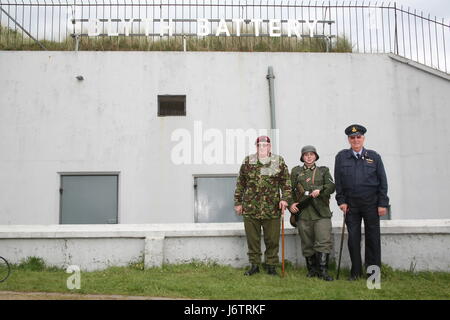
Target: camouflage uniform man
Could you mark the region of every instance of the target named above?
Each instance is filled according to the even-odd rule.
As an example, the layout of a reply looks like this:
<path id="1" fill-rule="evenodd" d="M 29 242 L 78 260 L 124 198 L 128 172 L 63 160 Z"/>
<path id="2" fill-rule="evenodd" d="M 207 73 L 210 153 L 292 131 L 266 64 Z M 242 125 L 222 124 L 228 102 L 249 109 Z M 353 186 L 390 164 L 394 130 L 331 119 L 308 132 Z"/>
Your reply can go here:
<path id="1" fill-rule="evenodd" d="M 265 256 L 265 262 L 269 274 L 273 275 L 277 275 L 275 268 L 279 261 L 278 254 L 279 249 L 280 227 L 280 221 L 281 211 L 284 212 L 288 205 L 288 201 L 291 197 L 291 187 L 289 177 L 289 171 L 282 157 L 271 153 L 271 146 L 269 137 L 265 136 L 261 136 L 256 141 L 257 149 L 257 153 L 247 156 L 241 165 L 236 187 L 234 198 L 235 209 L 238 215 L 243 215 L 248 247 L 248 254 L 251 267 L 244 275 L 252 275 L 259 272 L 259 265 L 261 262 L 261 228 L 263 229 L 264 237 L 264 242 L 266 247 Z"/>
<path id="2" fill-rule="evenodd" d="M 291 173 L 292 199 L 289 211 L 297 216 L 297 226 L 301 240 L 302 248 L 302 253 L 306 260 L 308 272 L 307 276 L 312 277 L 317 276 L 327 281 L 332 281 L 333 279 L 328 273 L 328 260 L 332 247 L 332 229 L 331 218 L 332 214 L 329 207 L 330 196 L 335 190 L 335 184 L 328 168 L 324 166 L 316 166 L 316 162 L 319 158 L 315 147 L 311 146 L 304 146 L 301 151 L 301 161 L 305 164 L 302 166 L 297 166 L 293 168 Z"/>

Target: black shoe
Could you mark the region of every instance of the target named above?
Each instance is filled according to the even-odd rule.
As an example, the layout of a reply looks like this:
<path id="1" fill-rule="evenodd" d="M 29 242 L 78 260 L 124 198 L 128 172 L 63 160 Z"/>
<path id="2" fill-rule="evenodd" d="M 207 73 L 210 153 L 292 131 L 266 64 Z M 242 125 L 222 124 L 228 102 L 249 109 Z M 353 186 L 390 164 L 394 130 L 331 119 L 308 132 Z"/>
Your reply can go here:
<path id="1" fill-rule="evenodd" d="M 352 271 L 351 269 L 350 275 L 348 279 L 348 281 L 356 281 L 362 278 L 363 275 L 361 271 L 359 270 L 354 270 L 352 265 Z"/>
<path id="2" fill-rule="evenodd" d="M 258 265 L 252 264 L 249 270 L 248 270 L 243 274 L 246 276 L 250 276 L 256 273 L 259 273 L 260 272 L 259 267 Z"/>
<path id="3" fill-rule="evenodd" d="M 318 277 L 326 281 L 333 281 L 334 279 L 327 273 L 328 271 L 328 263 L 329 255 L 328 253 L 318 252 L 316 254 L 317 257 L 316 258 L 318 262 L 319 268 L 318 273 Z"/>
<path id="4" fill-rule="evenodd" d="M 305 257 L 306 261 L 307 271 L 308 269 L 307 277 L 309 278 L 318 276 L 317 263 L 315 262 L 317 262 L 315 254 L 313 254 L 313 255 L 309 257 Z"/>
<path id="5" fill-rule="evenodd" d="M 267 266 L 267 272 L 269 275 L 276 276 L 278 275 L 276 271 L 275 266 Z"/>
<path id="6" fill-rule="evenodd" d="M 361 276 L 352 274 L 348 279 L 348 281 L 356 281 L 360 279 L 360 277 Z"/>

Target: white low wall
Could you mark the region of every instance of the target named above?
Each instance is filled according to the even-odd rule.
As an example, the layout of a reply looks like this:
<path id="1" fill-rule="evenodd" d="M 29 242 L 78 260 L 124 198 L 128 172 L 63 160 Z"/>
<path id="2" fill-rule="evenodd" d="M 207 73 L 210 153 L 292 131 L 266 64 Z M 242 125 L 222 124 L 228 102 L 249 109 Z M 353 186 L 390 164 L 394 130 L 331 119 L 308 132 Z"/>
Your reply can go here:
<path id="1" fill-rule="evenodd" d="M 131 262 L 144 261 L 146 267 L 160 266 L 164 264 L 182 263 L 194 260 L 203 261 L 211 261 L 236 267 L 248 265 L 246 240 L 243 223 L 224 223 L 220 224 L 156 224 L 134 225 L 16 225 L 0 226 L 0 254 L 14 264 L 30 256 L 42 257 L 48 264 L 63 267 L 70 265 L 78 265 L 83 270 L 89 271 L 101 269 L 111 266 L 126 266 Z M 450 219 L 444 220 L 403 220 L 381 221 L 382 243 L 382 262 L 396 269 L 411 270 L 429 270 L 450 272 Z M 301 254 L 301 244 L 296 230 L 286 223 L 286 259 L 297 265 L 304 265 L 304 260 Z M 341 231 L 341 223 L 333 223 L 334 259 L 338 259 Z M 351 266 L 345 239 L 344 244 L 342 266 L 347 267 Z"/>

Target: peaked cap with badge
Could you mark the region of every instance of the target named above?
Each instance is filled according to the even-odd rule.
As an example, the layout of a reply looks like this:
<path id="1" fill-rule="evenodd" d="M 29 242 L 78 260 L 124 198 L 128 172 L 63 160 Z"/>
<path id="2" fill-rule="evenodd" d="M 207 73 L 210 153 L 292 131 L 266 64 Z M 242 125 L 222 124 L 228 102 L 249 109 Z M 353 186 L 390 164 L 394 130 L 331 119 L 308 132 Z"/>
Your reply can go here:
<path id="1" fill-rule="evenodd" d="M 352 124 L 345 129 L 345 133 L 347 136 L 351 136 L 364 135 L 367 131 L 367 130 L 364 126 L 357 124 Z"/>

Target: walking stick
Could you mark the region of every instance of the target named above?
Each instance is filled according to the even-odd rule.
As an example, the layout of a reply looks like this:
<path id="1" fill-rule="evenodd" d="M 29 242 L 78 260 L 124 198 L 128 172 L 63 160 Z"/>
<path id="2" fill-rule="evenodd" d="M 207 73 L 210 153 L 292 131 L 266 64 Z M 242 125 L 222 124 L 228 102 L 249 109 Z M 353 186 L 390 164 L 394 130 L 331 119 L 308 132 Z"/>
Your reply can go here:
<path id="1" fill-rule="evenodd" d="M 281 215 L 282 231 L 282 271 L 281 276 L 284 277 L 285 273 L 285 241 L 284 224 L 284 213 L 282 209 Z"/>
<path id="2" fill-rule="evenodd" d="M 344 213 L 343 216 L 343 222 L 341 236 L 340 248 L 338 264 L 337 274 L 336 278 L 337 280 L 339 279 L 339 275 L 340 271 L 341 260 L 343 245 L 344 236 L 345 228 L 345 224 L 346 214 L 348 213 Z"/>

